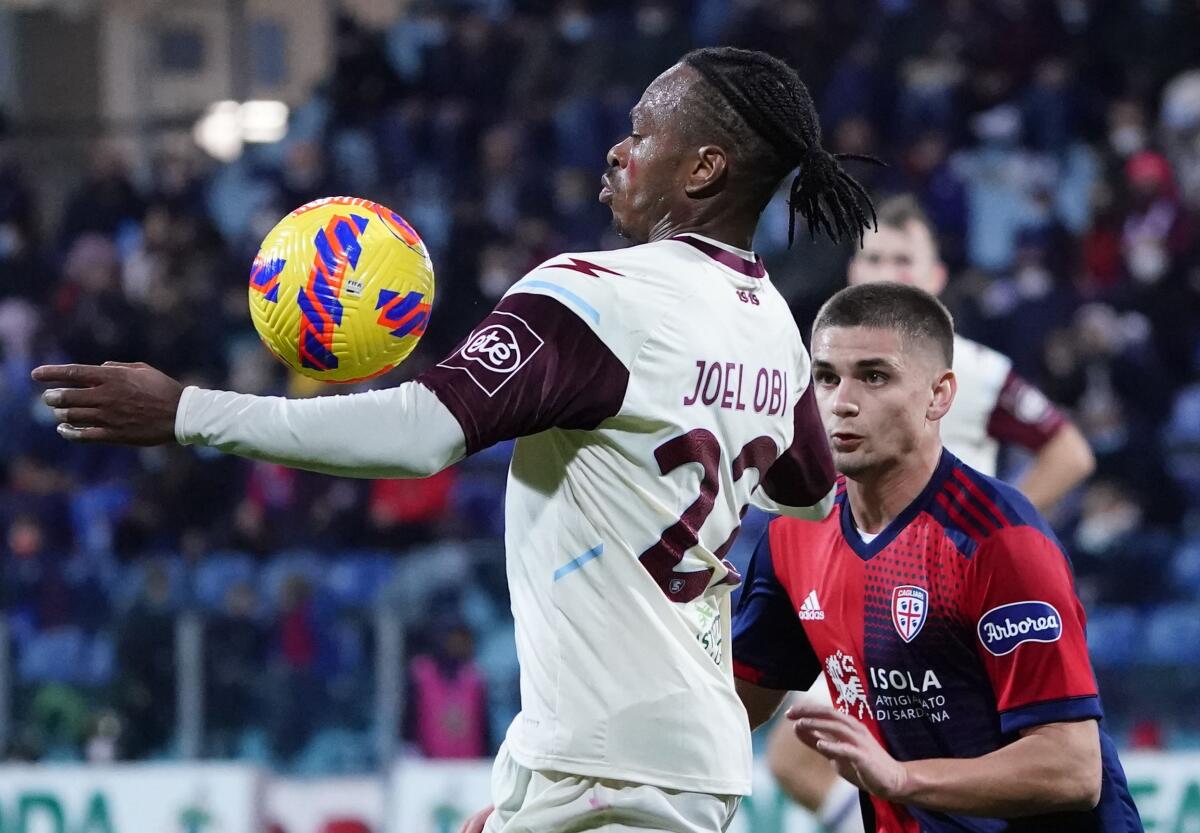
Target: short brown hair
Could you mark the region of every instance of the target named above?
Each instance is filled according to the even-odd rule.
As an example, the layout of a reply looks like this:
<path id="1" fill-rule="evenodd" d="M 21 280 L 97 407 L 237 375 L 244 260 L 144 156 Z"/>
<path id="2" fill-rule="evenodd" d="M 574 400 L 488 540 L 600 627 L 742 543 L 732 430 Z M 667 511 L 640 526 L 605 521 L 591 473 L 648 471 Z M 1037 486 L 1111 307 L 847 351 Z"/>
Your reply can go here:
<path id="1" fill-rule="evenodd" d="M 820 309 L 813 324 L 813 335 L 828 327 L 864 327 L 897 331 L 904 337 L 932 342 L 940 351 L 948 368 L 953 364 L 954 319 L 946 308 L 936 297 L 914 286 L 892 282 L 874 282 L 847 287 L 834 294 Z"/>
<path id="2" fill-rule="evenodd" d="M 878 226 L 905 231 L 911 223 L 917 223 L 927 230 L 932 245 L 935 259 L 939 257 L 939 243 L 937 231 L 929 216 L 915 196 L 911 194 L 899 194 L 887 198 L 880 203 L 876 211 Z"/>

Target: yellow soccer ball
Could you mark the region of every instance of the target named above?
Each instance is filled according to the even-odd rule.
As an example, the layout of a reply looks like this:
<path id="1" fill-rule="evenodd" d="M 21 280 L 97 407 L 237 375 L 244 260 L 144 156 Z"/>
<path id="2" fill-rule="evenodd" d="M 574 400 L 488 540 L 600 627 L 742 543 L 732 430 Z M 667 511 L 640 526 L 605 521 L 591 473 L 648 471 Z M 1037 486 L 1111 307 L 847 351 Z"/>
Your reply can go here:
<path id="1" fill-rule="evenodd" d="M 287 215 L 268 233 L 253 264 L 249 282 L 250 313 L 257 332 L 267 348 L 285 364 L 305 376 L 329 382 L 350 382 L 371 378 L 395 367 L 413 351 L 427 327 L 434 295 L 434 274 L 428 253 L 418 234 L 400 215 L 379 204 L 360 198 L 328 197 L 308 203 Z"/>

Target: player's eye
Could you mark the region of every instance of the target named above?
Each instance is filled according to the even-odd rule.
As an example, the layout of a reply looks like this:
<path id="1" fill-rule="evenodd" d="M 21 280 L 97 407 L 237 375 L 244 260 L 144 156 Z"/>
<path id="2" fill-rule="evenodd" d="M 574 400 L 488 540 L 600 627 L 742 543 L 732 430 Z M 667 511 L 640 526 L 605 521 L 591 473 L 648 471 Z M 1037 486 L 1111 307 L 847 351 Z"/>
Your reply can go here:
<path id="1" fill-rule="evenodd" d="M 868 371 L 864 377 L 866 382 L 871 385 L 882 385 L 888 380 L 888 376 L 882 372 L 876 371 Z"/>
<path id="2" fill-rule="evenodd" d="M 813 374 L 814 381 L 823 386 L 835 386 L 838 382 L 838 377 L 833 373 L 826 371 L 818 371 Z"/>

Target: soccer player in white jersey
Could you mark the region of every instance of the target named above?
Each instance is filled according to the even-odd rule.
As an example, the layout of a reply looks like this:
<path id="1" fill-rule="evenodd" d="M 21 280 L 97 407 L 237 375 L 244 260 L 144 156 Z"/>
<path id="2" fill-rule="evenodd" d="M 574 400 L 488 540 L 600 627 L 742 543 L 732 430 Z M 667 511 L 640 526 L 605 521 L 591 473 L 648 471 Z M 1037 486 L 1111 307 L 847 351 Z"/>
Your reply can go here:
<path id="1" fill-rule="evenodd" d="M 389 390 L 297 401 L 183 387 L 147 365 L 39 367 L 35 379 L 57 386 L 44 394 L 66 439 L 148 445 L 177 441 L 323 472 L 360 476 L 426 476 L 500 440 L 517 436 L 505 506 L 507 561 L 521 670 L 522 710 L 510 728 L 495 767 L 488 833 L 599 828 L 614 831 L 720 831 L 750 788 L 751 751 L 747 716 L 734 689 L 729 651 L 729 591 L 740 579 L 724 559 L 754 493 L 776 511 L 823 514 L 832 498 L 833 468 L 811 389 L 808 357 L 790 312 L 750 248 L 759 215 L 784 177 L 798 167 L 791 203 L 813 230 L 855 240 L 870 223 L 867 194 L 821 146 L 818 119 L 807 91 L 793 69 L 763 53 L 709 48 L 690 53 L 650 85 L 632 112 L 632 133 L 610 150 L 600 200 L 610 205 L 619 230 L 642 245 L 624 250 L 555 256 L 525 275 L 454 352 L 413 381 Z"/>
<path id="2" fill-rule="evenodd" d="M 1045 512 L 1094 470 L 1095 460 L 1082 433 L 1039 390 L 1014 372 L 1010 359 L 999 352 L 956 334 L 954 338 L 954 369 L 959 386 L 952 409 L 940 420 L 943 445 L 975 470 L 994 477 L 1000 444 L 1018 445 L 1034 456 L 1018 487 L 1039 511 Z M 914 285 L 936 296 L 946 287 L 947 269 L 940 259 L 932 224 L 913 197 L 904 195 L 883 200 L 877 208 L 878 228 L 866 234 L 863 245 L 850 262 L 848 278 L 851 285 L 883 281 L 891 281 Z M 772 731 L 768 755 L 771 769 L 784 791 L 816 815 L 823 825 L 834 833 L 855 833 L 862 830 L 857 789 L 839 777 L 825 758 L 799 741 L 782 720 Z M 827 699 L 825 679 L 819 679 L 808 695 Z"/>

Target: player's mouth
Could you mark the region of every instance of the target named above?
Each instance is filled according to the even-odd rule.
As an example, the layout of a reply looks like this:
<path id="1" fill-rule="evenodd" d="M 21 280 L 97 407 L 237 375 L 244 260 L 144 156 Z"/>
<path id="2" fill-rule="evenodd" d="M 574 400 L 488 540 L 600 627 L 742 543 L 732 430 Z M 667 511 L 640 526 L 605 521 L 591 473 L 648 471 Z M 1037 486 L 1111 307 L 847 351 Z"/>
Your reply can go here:
<path id="1" fill-rule="evenodd" d="M 607 204 L 611 203 L 613 192 L 608 174 L 604 174 L 601 178 L 602 187 L 598 198 L 601 203 Z"/>
<path id="2" fill-rule="evenodd" d="M 861 435 L 854 434 L 849 432 L 834 432 L 831 436 L 831 443 L 835 451 L 842 452 L 852 452 L 860 446 L 864 439 Z"/>

